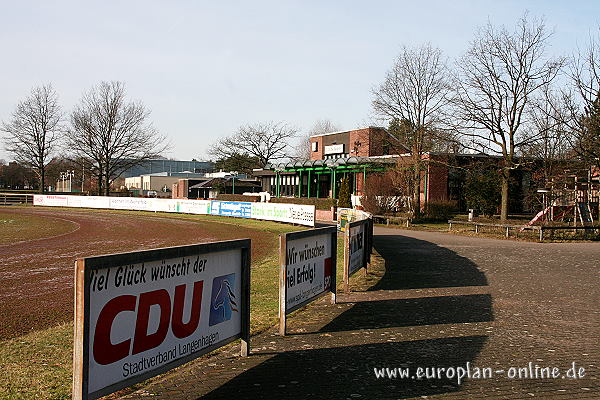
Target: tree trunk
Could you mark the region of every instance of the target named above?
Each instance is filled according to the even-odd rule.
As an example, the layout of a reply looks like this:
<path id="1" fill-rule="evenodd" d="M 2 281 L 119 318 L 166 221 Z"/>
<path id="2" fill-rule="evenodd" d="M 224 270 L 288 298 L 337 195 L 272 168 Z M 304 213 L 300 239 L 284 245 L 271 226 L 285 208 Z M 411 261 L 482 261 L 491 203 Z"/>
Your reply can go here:
<path id="1" fill-rule="evenodd" d="M 110 196 L 110 178 L 108 174 L 106 174 L 105 179 L 105 194 L 106 196 Z"/>
<path id="2" fill-rule="evenodd" d="M 39 179 L 40 185 L 39 191 L 42 195 L 45 191 L 45 171 L 44 169 L 40 169 L 40 177 Z"/>
<path id="3" fill-rule="evenodd" d="M 501 211 L 500 218 L 502 222 L 505 222 L 508 218 L 509 192 L 509 187 L 510 169 L 503 169 L 501 175 Z"/>
<path id="4" fill-rule="evenodd" d="M 100 172 L 97 176 L 98 196 L 102 196 L 103 192 L 102 193 L 103 176 Z"/>
<path id="5" fill-rule="evenodd" d="M 415 217 L 421 214 L 420 190 L 421 176 L 420 171 L 421 173 L 421 163 L 420 159 L 415 159 L 414 166 L 413 199 L 414 211 Z"/>

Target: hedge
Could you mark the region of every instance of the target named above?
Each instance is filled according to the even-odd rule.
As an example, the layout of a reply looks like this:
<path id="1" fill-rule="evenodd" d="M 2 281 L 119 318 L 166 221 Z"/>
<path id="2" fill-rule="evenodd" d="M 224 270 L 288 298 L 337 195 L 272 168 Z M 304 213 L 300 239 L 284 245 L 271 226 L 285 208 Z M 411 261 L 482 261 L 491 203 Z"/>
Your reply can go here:
<path id="1" fill-rule="evenodd" d="M 256 194 L 257 195 L 249 195 L 229 194 L 218 194 L 216 198 L 217 200 L 228 201 L 252 202 L 260 202 L 260 195 Z"/>
<path id="2" fill-rule="evenodd" d="M 275 197 L 271 197 L 270 202 L 273 203 L 287 203 L 309 205 L 315 205 L 316 209 L 323 210 L 330 210 L 333 205 L 334 207 L 337 203 L 336 199 L 326 198 L 307 198 L 287 197 L 283 197 L 279 198 Z"/>

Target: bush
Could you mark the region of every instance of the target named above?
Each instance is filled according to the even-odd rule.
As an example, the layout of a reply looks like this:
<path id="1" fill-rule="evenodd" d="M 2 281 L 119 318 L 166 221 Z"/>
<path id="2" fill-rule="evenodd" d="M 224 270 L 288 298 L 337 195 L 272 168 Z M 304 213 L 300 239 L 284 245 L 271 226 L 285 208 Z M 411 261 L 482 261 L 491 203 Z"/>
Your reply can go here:
<path id="1" fill-rule="evenodd" d="M 421 216 L 421 220 L 434 221 L 443 221 L 445 222 L 452 218 L 456 211 L 456 206 L 453 202 L 441 201 L 436 202 L 430 202 L 426 203 L 424 207 L 424 211 Z"/>
<path id="2" fill-rule="evenodd" d="M 280 203 L 312 205 L 315 205 L 316 209 L 323 210 L 329 210 L 337 204 L 337 200 L 329 198 L 303 198 L 285 197 L 279 198 L 275 197 L 271 197 L 270 202 L 273 203 Z"/>
<path id="3" fill-rule="evenodd" d="M 494 170 L 488 170 L 481 172 L 472 172 L 467 178 L 465 186 L 465 198 L 468 208 L 472 209 L 476 212 L 485 216 L 492 216 L 497 210 L 501 201 L 501 186 L 498 172 Z"/>
<path id="4" fill-rule="evenodd" d="M 349 184 L 349 182 L 347 178 L 343 178 L 341 184 L 340 189 L 338 195 L 338 207 L 343 208 L 352 208 L 351 194 Z"/>
<path id="5" fill-rule="evenodd" d="M 375 215 L 387 215 L 397 211 L 401 208 L 402 204 L 401 205 L 402 198 L 400 194 L 389 174 L 373 174 L 368 176 L 363 190 L 363 194 L 361 197 L 361 203 L 365 210 Z"/>
<path id="6" fill-rule="evenodd" d="M 228 201 L 252 202 L 260 202 L 260 195 L 256 194 L 257 195 L 248 196 L 236 194 L 218 194 L 216 198 L 217 200 Z"/>

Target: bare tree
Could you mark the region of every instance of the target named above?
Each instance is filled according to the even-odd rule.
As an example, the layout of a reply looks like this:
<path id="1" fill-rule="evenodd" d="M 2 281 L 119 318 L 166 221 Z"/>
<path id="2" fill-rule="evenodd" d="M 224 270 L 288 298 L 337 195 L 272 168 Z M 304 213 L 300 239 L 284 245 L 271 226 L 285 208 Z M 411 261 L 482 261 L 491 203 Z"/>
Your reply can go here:
<path id="1" fill-rule="evenodd" d="M 572 83 L 572 89 L 564 92 L 569 114 L 566 120 L 569 124 L 572 135 L 570 139 L 574 150 L 586 161 L 600 167 L 600 28 L 596 37 L 590 37 L 587 49 L 572 56 L 568 75 Z"/>
<path id="2" fill-rule="evenodd" d="M 510 32 L 504 27 L 497 29 L 489 23 L 480 29 L 465 55 L 458 62 L 458 74 L 453 85 L 455 90 L 453 115 L 459 123 L 462 133 L 471 141 L 471 145 L 484 152 L 500 155 L 502 160 L 500 167 L 502 192 L 501 211 L 501 219 L 506 220 L 508 215 L 510 171 L 520 166 L 515 153 L 521 147 L 530 145 L 540 139 L 539 133 L 534 129 L 527 129 L 527 125 L 532 121 L 527 120 L 528 111 L 532 106 L 531 100 L 535 94 L 553 81 L 563 64 L 563 60 L 548 58 L 544 52 L 551 34 L 547 33 L 544 22 L 540 19 L 529 22 L 526 13 L 518 22 L 514 32 Z"/>
<path id="3" fill-rule="evenodd" d="M 39 189 L 42 194 L 45 190 L 46 167 L 51 160 L 57 144 L 58 135 L 62 128 L 61 124 L 63 116 L 61 109 L 58 103 L 58 97 L 52 86 L 50 84 L 33 88 L 29 96 L 18 104 L 9 122 L 3 122 L 0 129 L 6 133 L 5 142 L 6 151 L 13 154 L 15 160 L 25 166 L 32 168 L 39 181 Z"/>
<path id="4" fill-rule="evenodd" d="M 71 126 L 66 135 L 66 144 L 74 160 L 81 160 L 89 162 L 92 174 L 96 176 L 99 194 L 103 193 L 109 195 L 111 183 L 121 175 L 125 170 L 146 160 L 155 158 L 168 148 L 164 137 L 160 136 L 148 121 L 150 111 L 140 102 L 126 102 L 125 85 L 121 82 L 101 82 L 101 83 L 84 94 L 80 102 L 75 108 L 71 115 Z"/>
<path id="5" fill-rule="evenodd" d="M 292 158 L 296 160 L 309 160 L 311 156 L 311 149 L 309 140 L 311 136 L 324 134 L 338 131 L 339 127 L 328 119 L 318 119 L 309 131 L 305 135 L 301 135 L 298 141 L 298 143 L 295 149 L 295 154 Z"/>
<path id="6" fill-rule="evenodd" d="M 441 50 L 433 47 L 429 44 L 425 44 L 417 48 L 404 47 L 380 86 L 372 91 L 373 96 L 372 105 L 376 114 L 384 119 L 395 121 L 402 126 L 401 132 L 400 143 L 410 149 L 412 157 L 412 167 L 414 176 L 412 193 L 414 212 L 419 213 L 421 208 L 420 203 L 420 186 L 423 161 L 423 154 L 429 150 L 429 144 L 433 142 L 433 138 L 439 133 L 437 129 L 441 119 L 443 109 L 448 103 L 449 86 L 448 81 L 448 71 L 442 56 Z"/>
<path id="7" fill-rule="evenodd" d="M 241 126 L 236 133 L 230 136 L 220 139 L 212 145 L 208 152 L 211 155 L 219 159 L 227 159 L 239 155 L 256 157 L 259 167 L 264 167 L 266 164 L 279 159 L 289 157 L 288 149 L 290 140 L 296 137 L 297 131 L 286 124 L 282 122 L 269 122 Z"/>
<path id="8" fill-rule="evenodd" d="M 546 184 L 559 166 L 564 165 L 564 160 L 570 156 L 571 148 L 569 139 L 570 133 L 570 128 L 567 121 L 568 115 L 568 108 L 561 93 L 554 89 L 549 84 L 539 90 L 539 94 L 532 99 L 532 107 L 528 110 L 531 123 L 527 128 L 535 130 L 528 135 L 539 139 L 529 144 L 521 146 L 518 150 L 523 160 L 527 157 L 536 160 L 542 160 L 542 184 Z"/>

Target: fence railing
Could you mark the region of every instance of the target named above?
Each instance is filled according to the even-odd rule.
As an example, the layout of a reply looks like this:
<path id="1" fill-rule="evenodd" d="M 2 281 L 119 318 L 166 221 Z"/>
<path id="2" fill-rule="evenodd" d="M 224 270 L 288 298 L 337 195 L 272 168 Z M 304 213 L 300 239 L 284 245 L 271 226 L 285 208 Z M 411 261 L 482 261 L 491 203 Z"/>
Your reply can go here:
<path id="1" fill-rule="evenodd" d="M 406 217 L 400 217 L 380 215 L 373 215 L 372 217 L 374 222 L 377 223 L 381 223 L 386 225 L 387 226 L 391 225 L 389 224 L 403 225 L 407 227 L 410 227 L 410 219 Z"/>
<path id="2" fill-rule="evenodd" d="M 34 198 L 32 194 L 10 193 L 0 193 L 0 205 L 26 204 L 33 204 L 33 200 Z"/>
<path id="3" fill-rule="evenodd" d="M 539 241 L 543 241 L 545 236 L 545 232 L 550 232 L 551 234 L 556 230 L 568 231 L 569 230 L 576 232 L 583 229 L 586 233 L 591 232 L 597 235 L 600 234 L 600 226 L 539 226 L 535 225 L 531 226 L 523 225 L 501 224 L 470 221 L 452 220 L 448 220 L 449 227 L 449 231 L 451 231 L 453 225 L 458 225 L 458 224 L 475 226 L 475 233 L 479 233 L 480 227 L 491 227 L 503 229 L 507 238 L 510 237 L 511 230 L 517 231 L 516 236 L 520 232 L 528 230 L 531 231 L 537 231 Z"/>

